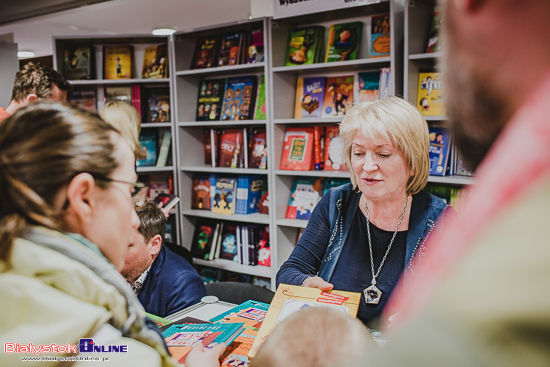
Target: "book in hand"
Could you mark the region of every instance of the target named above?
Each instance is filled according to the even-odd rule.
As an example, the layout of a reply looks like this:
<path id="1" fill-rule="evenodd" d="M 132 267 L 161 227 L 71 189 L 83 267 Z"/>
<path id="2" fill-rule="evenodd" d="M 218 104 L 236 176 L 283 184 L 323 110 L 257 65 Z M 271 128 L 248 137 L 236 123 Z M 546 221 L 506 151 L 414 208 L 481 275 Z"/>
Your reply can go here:
<path id="1" fill-rule="evenodd" d="M 293 313 L 307 307 L 329 307 L 345 313 L 354 318 L 356 317 L 361 297 L 360 293 L 335 290 L 329 291 L 325 291 L 315 288 L 304 287 L 284 284 L 279 284 L 275 295 L 271 303 L 265 318 L 256 337 L 248 355 L 249 358 L 253 358 L 261 346 L 276 326 Z"/>
<path id="2" fill-rule="evenodd" d="M 219 223 L 210 219 L 202 218 L 198 218 L 195 226 L 191 248 L 191 252 L 193 257 L 205 260 L 210 260 L 210 253 L 214 244 L 216 240 L 216 232 L 219 226 Z"/>
<path id="3" fill-rule="evenodd" d="M 71 91 L 70 97 L 70 101 L 74 104 L 81 108 L 88 110 L 97 110 L 97 106 L 96 101 L 97 103 L 96 90 L 94 89 L 75 89 Z"/>
<path id="4" fill-rule="evenodd" d="M 66 44 L 64 51 L 64 75 L 67 80 L 86 80 L 95 79 L 95 49 L 93 45 L 89 44 Z"/>
<path id="5" fill-rule="evenodd" d="M 322 118 L 326 118 L 343 117 L 348 109 L 352 107 L 354 100 L 353 98 L 354 82 L 355 75 L 347 75 L 345 76 L 335 76 L 326 78 L 325 87 L 325 93 L 322 114 Z"/>
<path id="6" fill-rule="evenodd" d="M 158 157 L 156 165 L 158 167 L 165 167 L 167 163 L 169 156 L 170 149 L 171 143 L 171 132 L 167 131 L 168 132 L 164 132 L 163 138 L 160 147 L 158 155 Z"/>
<path id="7" fill-rule="evenodd" d="M 170 96 L 168 88 L 156 88 L 148 90 L 146 110 L 146 122 L 158 123 L 159 122 L 170 122 Z"/>
<path id="8" fill-rule="evenodd" d="M 285 66 L 306 65 L 316 63 L 320 61 L 321 52 L 324 36 L 324 26 L 311 26 L 309 27 L 303 27 L 292 29 L 289 34 L 289 38 L 288 42 L 285 62 Z"/>
<path id="9" fill-rule="evenodd" d="M 248 167 L 250 168 L 267 169 L 267 148 L 266 131 L 265 127 L 255 127 L 251 129 L 249 144 L 249 150 Z"/>
<path id="10" fill-rule="evenodd" d="M 444 92 L 444 85 L 443 74 L 440 72 L 420 72 L 419 76 L 417 102 L 417 107 L 423 116 L 442 116 L 446 115 L 446 110 L 443 98 Z"/>
<path id="11" fill-rule="evenodd" d="M 152 46 L 145 48 L 141 77 L 147 79 L 166 78 L 168 75 L 168 65 L 167 44 L 162 44 L 160 45 Z"/>
<path id="12" fill-rule="evenodd" d="M 237 186 L 237 177 L 216 177 L 215 192 L 212 205 L 212 212 L 220 214 L 229 215 L 235 214 L 235 193 Z"/>
<path id="13" fill-rule="evenodd" d="M 343 150 L 344 144 L 342 137 L 340 137 L 339 132 L 339 126 L 327 126 L 325 133 L 324 156 L 324 170 L 341 171 L 346 171 L 348 170 Z"/>
<path id="14" fill-rule="evenodd" d="M 323 187 L 323 182 L 324 178 L 314 177 L 296 177 L 293 182 L 293 186 L 292 187 L 285 217 L 291 219 L 302 219 L 309 220 L 315 207 L 321 198 Z"/>
<path id="15" fill-rule="evenodd" d="M 326 52 L 325 62 L 333 62 L 351 60 L 355 60 L 359 53 L 359 48 L 363 24 L 360 20 L 355 22 L 341 23 L 331 25 L 329 33 L 329 37 Z"/>
<path id="16" fill-rule="evenodd" d="M 186 356 L 196 343 L 200 341 L 205 347 L 210 348 L 220 343 L 230 344 L 243 330 L 244 323 L 210 324 L 176 324 L 174 323 L 162 333 L 164 339 L 171 355 L 180 363 L 185 363 Z"/>
<path id="17" fill-rule="evenodd" d="M 313 169 L 313 159 L 314 131 L 313 127 L 288 127 L 285 131 L 283 146 L 283 150 L 281 160 L 280 169 L 285 170 L 301 170 L 305 171 Z"/>
<path id="18" fill-rule="evenodd" d="M 157 161 L 157 137 L 156 132 L 152 131 L 142 131 L 139 136 L 139 140 L 142 151 L 147 155 L 142 159 L 136 160 L 136 164 L 138 167 L 149 166 L 155 166 Z"/>
<path id="19" fill-rule="evenodd" d="M 235 65 L 242 63 L 241 60 L 242 49 L 244 46 L 245 33 L 240 31 L 235 31 L 233 32 L 227 33 L 222 36 L 218 59 L 218 66 L 222 66 Z"/>
<path id="20" fill-rule="evenodd" d="M 180 198 L 175 195 L 167 193 L 159 193 L 154 199 L 157 205 L 158 205 L 162 204 L 162 208 L 166 210 L 171 210 L 180 200 Z"/>
<path id="21" fill-rule="evenodd" d="M 324 102 L 325 86 L 326 77 L 299 77 L 297 81 L 294 118 L 298 119 L 311 117 L 320 118 Z"/>
<path id="22" fill-rule="evenodd" d="M 428 34 L 428 38 L 426 48 L 426 53 L 433 53 L 442 51 L 441 47 L 440 36 L 440 32 L 442 25 L 442 14 L 436 10 L 432 16 L 431 20 Z"/>
<path id="23" fill-rule="evenodd" d="M 197 100 L 196 121 L 207 121 L 220 120 L 220 113 L 222 109 L 223 99 L 225 88 L 225 78 L 216 79 L 201 80 L 199 84 L 199 92 Z"/>
<path id="24" fill-rule="evenodd" d="M 197 39 L 193 57 L 192 60 L 191 69 L 197 69 L 208 68 L 213 67 L 217 65 L 217 59 L 220 42 L 219 36 L 213 35 L 211 36 L 201 37 Z"/>
<path id="25" fill-rule="evenodd" d="M 390 24 L 390 14 L 381 14 L 379 15 L 373 15 L 371 19 L 371 32 L 370 53 L 370 57 L 378 57 L 389 56 L 391 52 Z"/>
<path id="26" fill-rule="evenodd" d="M 133 46 L 129 45 L 104 45 L 104 79 L 128 79 L 132 78 L 133 60 Z"/>
<path id="27" fill-rule="evenodd" d="M 211 206 L 210 199 L 210 175 L 206 174 L 194 174 L 193 177 L 192 188 L 191 205 L 191 209 L 210 210 Z"/>
<path id="28" fill-rule="evenodd" d="M 377 71 L 358 72 L 358 92 L 356 96 L 356 102 L 358 103 L 374 101 L 379 99 L 380 81 L 380 70 L 375 70 Z"/>
<path id="29" fill-rule="evenodd" d="M 221 119 L 225 121 L 228 120 L 248 120 L 254 115 L 254 106 L 257 89 L 257 76 L 251 75 L 252 76 L 228 77 L 225 91 Z"/>
<path id="30" fill-rule="evenodd" d="M 429 127 L 429 135 L 430 139 L 429 144 L 430 171 L 430 175 L 445 176 L 447 172 L 447 168 L 451 146 L 450 132 L 447 128 L 437 127 Z"/>

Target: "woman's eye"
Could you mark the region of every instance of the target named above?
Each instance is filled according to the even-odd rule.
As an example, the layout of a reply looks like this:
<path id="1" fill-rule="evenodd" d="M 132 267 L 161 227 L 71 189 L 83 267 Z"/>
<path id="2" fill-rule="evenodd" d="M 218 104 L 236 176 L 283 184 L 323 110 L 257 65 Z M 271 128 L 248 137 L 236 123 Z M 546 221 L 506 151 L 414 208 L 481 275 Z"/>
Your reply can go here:
<path id="1" fill-rule="evenodd" d="M 387 158 L 391 156 L 390 154 L 382 153 L 377 154 L 382 158 Z"/>

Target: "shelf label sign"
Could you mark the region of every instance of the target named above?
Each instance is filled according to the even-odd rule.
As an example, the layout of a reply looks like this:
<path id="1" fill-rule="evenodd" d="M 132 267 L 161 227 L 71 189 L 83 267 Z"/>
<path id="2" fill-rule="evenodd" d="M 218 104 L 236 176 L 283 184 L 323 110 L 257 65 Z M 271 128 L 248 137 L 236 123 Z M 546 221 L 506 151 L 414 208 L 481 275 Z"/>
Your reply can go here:
<path id="1" fill-rule="evenodd" d="M 276 19 L 302 15 L 326 11 L 359 6 L 382 2 L 388 0 L 273 0 L 274 6 L 273 18 Z"/>

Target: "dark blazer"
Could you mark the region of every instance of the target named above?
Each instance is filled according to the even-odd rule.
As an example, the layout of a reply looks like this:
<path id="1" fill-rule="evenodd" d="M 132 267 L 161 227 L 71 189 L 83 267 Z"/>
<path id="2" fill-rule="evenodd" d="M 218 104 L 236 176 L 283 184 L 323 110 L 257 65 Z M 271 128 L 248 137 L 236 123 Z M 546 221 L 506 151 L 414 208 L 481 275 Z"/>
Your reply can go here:
<path id="1" fill-rule="evenodd" d="M 206 295 L 206 290 L 202 279 L 196 270 L 182 257 L 169 250 L 166 246 L 162 246 L 158 256 L 154 261 L 142 287 L 138 294 L 138 298 L 141 303 L 147 312 L 161 317 L 165 317 L 175 312 L 199 302 L 202 297 Z"/>

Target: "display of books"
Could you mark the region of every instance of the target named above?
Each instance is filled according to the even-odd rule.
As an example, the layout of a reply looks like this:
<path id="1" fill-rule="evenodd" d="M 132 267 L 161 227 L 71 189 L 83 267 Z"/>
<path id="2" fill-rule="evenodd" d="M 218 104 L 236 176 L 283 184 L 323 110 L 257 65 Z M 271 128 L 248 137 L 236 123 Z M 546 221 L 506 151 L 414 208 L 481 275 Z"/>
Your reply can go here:
<path id="1" fill-rule="evenodd" d="M 360 20 L 355 22 L 341 23 L 331 25 L 330 28 L 326 52 L 325 62 L 331 62 L 351 60 L 355 60 L 358 57 L 363 24 Z"/>
<path id="2" fill-rule="evenodd" d="M 138 167 L 149 166 L 155 166 L 157 161 L 157 136 L 156 132 L 150 131 L 145 130 L 140 133 L 139 137 L 139 141 L 143 151 L 147 155 L 142 159 L 136 160 L 136 164 Z"/>
<path id="3" fill-rule="evenodd" d="M 217 65 L 217 59 L 219 51 L 220 41 L 219 36 L 213 35 L 211 36 L 201 37 L 197 39 L 191 66 L 190 69 L 195 69 L 208 68 L 213 67 Z"/>
<path id="4" fill-rule="evenodd" d="M 327 126 L 325 132 L 324 157 L 324 170 L 342 171 L 346 171 L 348 170 L 345 158 L 343 152 L 344 144 L 343 140 L 339 135 L 339 126 Z"/>
<path id="5" fill-rule="evenodd" d="M 419 76 L 417 102 L 417 107 L 423 116 L 446 116 L 446 110 L 443 97 L 444 93 L 444 85 L 443 74 L 440 72 L 420 72 Z"/>
<path id="6" fill-rule="evenodd" d="M 326 78 L 325 87 L 325 93 L 322 112 L 322 118 L 339 117 L 343 117 L 348 109 L 353 105 L 354 101 L 353 93 L 354 89 L 354 75 L 348 75 L 344 76 L 330 76 Z"/>
<path id="7" fill-rule="evenodd" d="M 295 28 L 290 31 L 285 61 L 285 66 L 314 64 L 320 61 L 322 45 L 323 45 L 324 33 L 324 26 L 311 26 L 309 27 Z"/>
<path id="8" fill-rule="evenodd" d="M 309 220 L 314 209 L 320 199 L 322 194 L 324 178 L 314 177 L 296 177 L 293 182 L 288 205 L 285 217 L 291 219 L 304 219 Z"/>
<path id="9" fill-rule="evenodd" d="M 148 91 L 147 103 L 146 108 L 146 122 L 170 122 L 171 118 L 170 109 L 170 96 L 168 88 L 155 88 Z"/>
<path id="10" fill-rule="evenodd" d="M 266 339 L 276 326 L 293 313 L 305 307 L 329 307 L 345 313 L 354 318 L 356 317 L 361 297 L 360 293 L 335 290 L 326 292 L 316 288 L 305 287 L 283 284 L 279 284 L 275 295 L 271 303 L 267 313 L 248 355 L 249 358 L 253 358 Z"/>
<path id="11" fill-rule="evenodd" d="M 70 101 L 74 104 L 81 108 L 88 110 L 97 110 L 97 104 L 96 89 L 72 89 L 70 96 Z"/>
<path id="12" fill-rule="evenodd" d="M 430 175 L 445 176 L 447 173 L 447 166 L 451 149 L 450 145 L 451 145 L 450 133 L 449 129 L 440 127 L 429 127 L 429 134 L 430 138 L 429 145 L 430 171 Z"/>
<path id="13" fill-rule="evenodd" d="M 288 127 L 285 131 L 280 169 L 285 170 L 310 170 L 313 166 L 313 155 L 314 131 L 313 127 Z"/>
<path id="14" fill-rule="evenodd" d="M 317 118 L 321 117 L 322 110 L 325 96 L 325 77 L 299 77 L 297 80 L 294 117 L 295 119 L 313 117 Z"/>
<path id="15" fill-rule="evenodd" d="M 442 51 L 441 47 L 440 36 L 440 30 L 442 26 L 442 14 L 436 10 L 433 15 L 430 24 L 428 35 L 428 39 L 426 45 L 426 53 L 433 53 Z"/>
<path id="16" fill-rule="evenodd" d="M 224 95 L 224 99 L 222 113 L 222 120 L 248 120 L 253 116 L 254 110 L 254 105 L 257 88 L 257 76 L 241 76 L 228 78 Z"/>
<path id="17" fill-rule="evenodd" d="M 64 56 L 64 69 L 63 69 L 65 78 L 69 80 L 86 80 L 95 79 L 95 49 L 93 45 L 88 43 L 86 44 L 73 44 L 69 43 L 65 45 Z"/>
<path id="18" fill-rule="evenodd" d="M 370 57 L 381 57 L 390 55 L 391 48 L 390 25 L 390 14 L 381 14 L 379 15 L 373 15 L 371 18 L 371 32 L 370 53 Z"/>
<path id="19" fill-rule="evenodd" d="M 128 79 L 132 78 L 133 60 L 133 45 L 105 45 L 103 50 L 104 56 L 104 79 Z"/>
<path id="20" fill-rule="evenodd" d="M 162 44 L 160 45 L 152 46 L 145 48 L 141 77 L 146 79 L 157 78 L 168 78 L 168 49 L 167 44 Z"/>
<path id="21" fill-rule="evenodd" d="M 199 84 L 199 88 L 197 101 L 196 120 L 201 121 L 220 120 L 220 113 L 222 109 L 223 98 L 225 90 L 225 86 L 226 82 L 225 78 L 216 79 L 201 80 Z"/>
<path id="22" fill-rule="evenodd" d="M 229 215 L 235 214 L 236 205 L 235 204 L 235 196 L 237 185 L 237 177 L 216 177 L 216 181 L 215 185 L 214 196 L 212 206 L 212 212 L 215 213 Z"/>
<path id="23" fill-rule="evenodd" d="M 356 103 L 367 102 L 378 100 L 380 95 L 380 76 L 381 74 L 379 70 L 375 70 L 377 71 L 358 72 L 358 92 L 356 96 Z"/>

